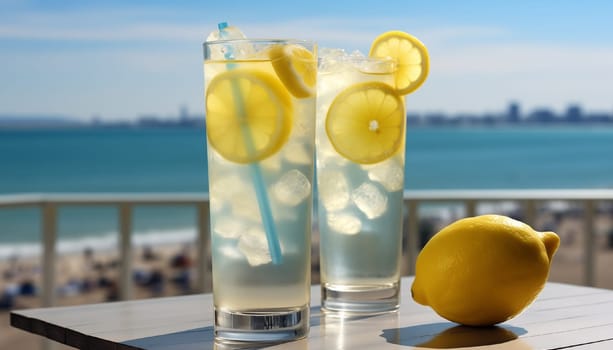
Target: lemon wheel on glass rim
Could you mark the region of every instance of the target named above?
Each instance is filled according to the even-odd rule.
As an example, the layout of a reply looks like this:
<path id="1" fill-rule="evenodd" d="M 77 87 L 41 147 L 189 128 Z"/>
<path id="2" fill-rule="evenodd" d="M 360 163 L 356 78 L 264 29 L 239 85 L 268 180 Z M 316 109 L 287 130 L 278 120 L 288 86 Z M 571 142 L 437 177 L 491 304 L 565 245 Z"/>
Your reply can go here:
<path id="1" fill-rule="evenodd" d="M 287 141 L 292 127 L 292 112 L 291 97 L 280 81 L 272 75 L 258 70 L 237 68 L 217 75 L 208 85 L 205 97 L 206 101 L 206 118 L 207 136 L 210 144 L 221 156 L 233 162 L 245 164 L 258 161 L 266 158 L 277 152 Z"/>
<path id="2" fill-rule="evenodd" d="M 336 96 L 328 111 L 325 127 L 328 138 L 337 152 L 349 160 L 362 164 L 372 164 L 380 162 L 393 156 L 404 143 L 405 117 L 405 110 L 403 98 L 399 96 L 394 88 L 387 84 L 379 82 L 366 82 L 353 85 L 344 90 Z"/>
<path id="3" fill-rule="evenodd" d="M 400 95 L 405 95 L 413 92 L 421 86 L 425 81 L 429 73 L 429 55 L 426 46 L 417 38 L 407 33 L 400 31 L 388 31 L 378 36 L 371 45 L 369 57 L 389 57 L 396 60 L 397 68 L 395 75 L 395 87 Z"/>

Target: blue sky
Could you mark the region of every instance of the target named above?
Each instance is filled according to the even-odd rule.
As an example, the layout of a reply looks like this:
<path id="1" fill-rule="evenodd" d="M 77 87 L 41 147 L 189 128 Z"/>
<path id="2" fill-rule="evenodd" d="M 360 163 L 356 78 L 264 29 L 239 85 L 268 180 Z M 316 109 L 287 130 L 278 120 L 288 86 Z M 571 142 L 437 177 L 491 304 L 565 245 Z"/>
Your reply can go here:
<path id="1" fill-rule="evenodd" d="M 613 111 L 613 26 L 609 24 L 613 18 L 613 2 L 590 0 L 577 1 L 527 0 L 505 1 L 346 1 L 314 0 L 306 2 L 286 1 L 113 1 L 51 1 L 0 0 L 0 114 L 57 114 L 87 120 L 95 116 L 108 120 L 133 119 L 143 115 L 175 116 L 183 105 L 193 114 L 203 114 L 201 42 L 220 20 L 239 26 L 249 37 L 293 37 L 316 40 L 320 47 L 342 47 L 349 51 L 357 49 L 367 51 L 371 41 L 380 33 L 393 29 L 405 30 L 420 38 L 429 49 L 431 57 L 431 74 L 425 85 L 407 98 L 407 109 L 417 112 L 500 112 L 512 100 L 520 101 L 525 111 L 544 106 L 563 111 L 569 103 L 581 103 L 587 111 Z"/>

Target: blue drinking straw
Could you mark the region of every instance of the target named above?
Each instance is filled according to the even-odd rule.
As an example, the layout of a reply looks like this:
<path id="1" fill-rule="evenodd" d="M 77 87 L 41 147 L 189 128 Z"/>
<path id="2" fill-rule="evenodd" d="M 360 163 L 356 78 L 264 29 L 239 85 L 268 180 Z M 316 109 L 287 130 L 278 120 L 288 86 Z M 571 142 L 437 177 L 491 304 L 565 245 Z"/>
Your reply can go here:
<path id="1" fill-rule="evenodd" d="M 253 180 L 260 213 L 267 239 L 268 246 L 271 258 L 273 264 L 279 264 L 283 261 L 278 237 L 270 208 L 270 204 L 262 174 L 258 162 L 251 162 L 249 165 Z M 252 136 L 249 129 L 245 125 L 241 125 L 241 129 L 247 150 L 249 155 L 255 154 Z M 236 106 L 241 117 L 244 116 L 244 112 L 241 95 L 237 85 L 233 82 L 232 87 L 234 100 L 238 102 Z M 229 40 L 226 29 L 228 26 L 227 22 L 222 22 L 217 25 L 220 33 L 220 38 Z M 228 46 L 224 56 L 226 60 L 233 60 L 234 58 L 232 47 Z M 235 65 L 231 63 L 227 64 L 228 69 L 233 69 Z"/>

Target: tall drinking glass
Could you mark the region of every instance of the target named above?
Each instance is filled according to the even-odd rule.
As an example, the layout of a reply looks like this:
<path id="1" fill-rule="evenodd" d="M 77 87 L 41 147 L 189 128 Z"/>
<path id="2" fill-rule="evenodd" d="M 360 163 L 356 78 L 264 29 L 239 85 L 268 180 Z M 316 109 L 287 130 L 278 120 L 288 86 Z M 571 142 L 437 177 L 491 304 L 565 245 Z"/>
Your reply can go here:
<path id="1" fill-rule="evenodd" d="M 357 55 L 345 55 L 342 51 L 322 50 L 318 74 L 317 118 L 316 126 L 318 199 L 322 301 L 324 311 L 340 314 L 374 314 L 396 310 L 399 306 L 405 147 L 405 109 L 404 98 L 396 93 L 393 88 L 396 65 L 395 60 L 370 58 Z"/>
<path id="2" fill-rule="evenodd" d="M 309 324 L 312 198 L 315 112 L 316 46 L 311 42 L 291 40 L 253 40 L 239 39 L 204 42 L 204 70 L 211 227 L 213 292 L 215 315 L 215 334 L 218 341 L 246 341 L 273 342 L 290 340 L 307 336 Z"/>

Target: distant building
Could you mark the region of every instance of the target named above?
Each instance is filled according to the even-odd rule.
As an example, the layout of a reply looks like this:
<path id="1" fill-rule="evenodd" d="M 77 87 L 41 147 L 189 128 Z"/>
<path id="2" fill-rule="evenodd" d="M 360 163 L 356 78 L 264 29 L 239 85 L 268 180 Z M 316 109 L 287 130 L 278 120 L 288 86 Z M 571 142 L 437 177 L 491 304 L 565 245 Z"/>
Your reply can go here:
<path id="1" fill-rule="evenodd" d="M 180 107 L 179 115 L 179 119 L 183 121 L 186 120 L 188 120 L 190 118 L 187 106 L 184 105 Z"/>
<path id="2" fill-rule="evenodd" d="M 528 121 L 536 123 L 552 123 L 556 122 L 560 120 L 552 110 L 545 108 L 541 108 L 533 111 L 528 117 Z"/>
<path id="3" fill-rule="evenodd" d="M 513 102 L 509 104 L 509 105 L 506 116 L 506 121 L 509 123 L 519 123 L 521 118 L 520 110 L 520 106 L 518 102 Z"/>
<path id="4" fill-rule="evenodd" d="M 569 105 L 566 111 L 564 118 L 567 122 L 574 123 L 582 122 L 583 116 L 582 110 L 580 106 L 576 104 L 571 104 L 573 105 Z"/>

